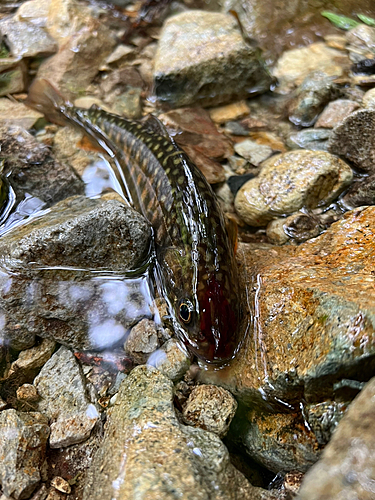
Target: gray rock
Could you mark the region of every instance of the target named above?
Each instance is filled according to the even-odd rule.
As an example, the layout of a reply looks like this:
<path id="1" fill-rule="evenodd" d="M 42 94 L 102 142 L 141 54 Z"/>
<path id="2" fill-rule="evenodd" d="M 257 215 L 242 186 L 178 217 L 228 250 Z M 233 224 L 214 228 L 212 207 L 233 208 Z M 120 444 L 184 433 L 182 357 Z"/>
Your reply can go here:
<path id="1" fill-rule="evenodd" d="M 265 162 L 258 177 L 250 180 L 241 187 L 235 198 L 235 208 L 242 219 L 248 224 L 254 226 L 266 225 L 272 219 L 297 211 L 303 207 L 312 208 L 328 204 L 337 197 L 344 188 L 351 182 L 353 175 L 350 167 L 337 157 L 325 152 L 316 152 L 304 150 L 280 154 L 273 157 Z"/>
<path id="2" fill-rule="evenodd" d="M 357 102 L 347 99 L 338 99 L 328 104 L 320 116 L 315 124 L 315 127 L 333 128 L 340 124 L 343 120 L 353 112 L 361 106 Z"/>
<path id="3" fill-rule="evenodd" d="M 320 445 L 326 445 L 329 441 L 335 429 L 347 410 L 348 403 L 332 401 L 326 401 L 326 402 L 314 404 L 307 404 L 305 407 L 306 420 L 310 428 L 315 435 L 317 440 Z"/>
<path id="4" fill-rule="evenodd" d="M 210 499 L 223 500 L 247 499 L 252 500 L 275 498 L 271 493 L 252 486 L 230 463 L 228 451 L 217 436 L 201 429 L 181 426 L 177 418 L 172 404 L 173 394 L 173 383 L 153 367 L 140 366 L 135 368 L 122 384 L 114 407 L 109 415 L 103 443 L 94 458 L 93 463 L 88 472 L 83 498 L 87 500 L 109 500 L 115 495 L 120 500 L 139 498 L 172 500 L 179 498 L 186 500 Z"/>
<path id="5" fill-rule="evenodd" d="M 190 366 L 190 359 L 186 350 L 177 339 L 173 338 L 165 342 L 161 348 L 150 356 L 147 362 L 147 364 L 155 367 L 156 368 L 167 377 L 174 382 L 182 378 L 189 368 Z"/>
<path id="6" fill-rule="evenodd" d="M 307 149 L 317 151 L 327 151 L 328 147 L 328 140 L 332 134 L 331 130 L 324 128 L 311 128 L 303 130 L 296 133 L 294 132 L 289 136 L 287 140 L 287 144 L 290 149 Z"/>
<path id="7" fill-rule="evenodd" d="M 194 387 L 183 409 L 183 419 L 185 423 L 192 426 L 201 428 L 216 434 L 221 438 L 225 436 L 228 430 L 237 409 L 237 402 L 230 392 L 220 387 L 212 385 L 199 385 Z"/>
<path id="8" fill-rule="evenodd" d="M 13 188 L 21 195 L 26 192 L 44 202 L 46 207 L 69 196 L 84 193 L 84 184 L 71 167 L 64 163 L 60 163 L 53 158 L 48 147 L 38 142 L 30 133 L 18 126 L 0 127 L 0 144 L 1 152 L 5 159 L 4 174 L 10 174 Z M 32 121 L 37 121 L 35 115 Z M 21 105 L 25 110 L 29 109 Z M 36 114 L 33 110 L 29 112 Z M 38 112 L 36 116 L 41 116 Z"/>
<path id="9" fill-rule="evenodd" d="M 373 377 L 350 406 L 346 414 L 340 422 L 330 442 L 326 447 L 319 462 L 306 474 L 298 498 L 300 500 L 320 500 L 324 498 L 335 500 L 350 498 L 361 500 L 373 498 L 374 492 L 375 470 L 375 459 L 374 455 L 375 437 L 374 419 L 375 405 L 375 381 Z"/>
<path id="10" fill-rule="evenodd" d="M 159 346 L 158 333 L 154 322 L 148 319 L 143 319 L 132 328 L 125 342 L 124 349 L 134 360 L 138 364 L 145 364 L 151 353 L 153 353 Z"/>
<path id="11" fill-rule="evenodd" d="M 35 57 L 51 55 L 57 51 L 58 47 L 54 39 L 43 29 L 32 23 L 26 22 L 22 22 L 7 18 L 0 21 L 0 32 L 3 37 L 5 37 L 7 45 L 9 46 L 12 56 L 17 57 Z"/>
<path id="12" fill-rule="evenodd" d="M 367 109 L 356 111 L 350 115 L 339 125 L 335 128 L 329 142 L 328 150 L 332 153 L 339 155 L 353 163 L 355 167 L 365 172 L 375 172 L 375 110 Z"/>
<path id="13" fill-rule="evenodd" d="M 258 56 L 258 51 L 244 41 L 238 28 L 237 22 L 233 16 L 217 13 L 206 12 L 197 10 L 183 13 L 168 19 L 163 28 L 160 38 L 155 61 L 154 77 L 156 97 L 160 100 L 166 102 L 174 107 L 183 106 L 199 101 L 202 105 L 215 105 L 229 101 L 234 98 L 246 97 L 251 93 L 268 91 L 272 79 Z"/>
<path id="14" fill-rule="evenodd" d="M 86 391 L 84 378 L 77 361 L 72 352 L 62 346 L 44 366 L 33 382 L 41 399 L 38 403 L 38 410 L 49 418 L 51 425 L 50 448 L 60 448 L 84 441 L 89 437 L 90 433 L 98 419 L 99 415 L 94 405 L 89 402 Z"/>
<path id="15" fill-rule="evenodd" d="M 234 149 L 236 153 L 252 163 L 254 165 L 258 166 L 264 161 L 271 156 L 273 151 L 271 147 L 266 145 L 260 144 L 256 142 L 249 139 L 247 139 L 234 145 Z"/>
<path id="16" fill-rule="evenodd" d="M 369 49 L 375 52 L 375 28 L 364 24 L 360 24 L 354 28 L 350 30 L 346 34 L 346 38 L 349 43 L 355 47 Z"/>
<path id="17" fill-rule="evenodd" d="M 289 120 L 297 126 L 308 127 L 312 126 L 319 114 L 330 99 L 334 89 L 333 77 L 327 77 L 324 73 L 318 72 L 313 72 L 315 73 L 309 74 L 297 90 L 294 99 L 289 105 Z"/>
<path id="18" fill-rule="evenodd" d="M 12 409 L 0 411 L 0 481 L 4 494 L 17 500 L 28 499 L 41 480 L 40 469 L 44 460 L 49 430 L 47 418 L 36 412 L 23 413 Z"/>

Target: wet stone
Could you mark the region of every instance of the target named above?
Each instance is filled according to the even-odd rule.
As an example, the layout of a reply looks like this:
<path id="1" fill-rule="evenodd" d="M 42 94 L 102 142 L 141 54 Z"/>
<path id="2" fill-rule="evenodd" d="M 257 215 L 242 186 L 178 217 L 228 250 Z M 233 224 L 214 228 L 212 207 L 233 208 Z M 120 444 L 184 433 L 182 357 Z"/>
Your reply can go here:
<path id="1" fill-rule="evenodd" d="M 38 410 L 49 418 L 51 429 L 51 433 L 49 443 L 51 448 L 60 448 L 69 446 L 86 440 L 98 419 L 99 415 L 94 405 L 90 403 L 87 397 L 84 378 L 77 361 L 72 352 L 62 346 L 43 367 L 39 375 L 35 378 L 34 383 L 40 397 L 38 404 Z"/>
<path id="2" fill-rule="evenodd" d="M 369 49 L 373 51 L 375 50 L 375 28 L 364 24 L 359 24 L 359 25 L 350 30 L 346 34 L 346 38 L 349 44 L 353 45 L 354 47 L 363 48 Z"/>
<path id="3" fill-rule="evenodd" d="M 51 55 L 57 51 L 58 46 L 54 39 L 43 29 L 33 23 L 25 22 L 20 22 L 13 19 L 5 19 L 0 22 L 0 34 L 4 37 L 13 57 L 39 57 Z"/>
<path id="4" fill-rule="evenodd" d="M 71 488 L 69 484 L 66 480 L 59 476 L 55 476 L 51 481 L 51 486 L 55 488 L 57 490 L 63 493 L 68 494 L 71 492 Z"/>
<path id="5" fill-rule="evenodd" d="M 375 110 L 375 88 L 369 90 L 364 94 L 362 102 L 362 106 L 367 109 Z"/>
<path id="6" fill-rule="evenodd" d="M 33 24 L 42 28 L 46 27 L 50 1 L 48 0 L 30 0 L 23 2 L 17 10 L 14 16 L 14 20 L 19 21 L 28 22 Z"/>
<path id="7" fill-rule="evenodd" d="M 314 43 L 306 47 L 289 50 L 284 52 L 282 56 L 280 57 L 274 70 L 274 75 L 278 78 L 279 82 L 278 92 L 285 93 L 296 87 L 302 83 L 308 75 L 315 71 L 319 71 L 323 73 L 328 77 L 337 77 L 342 75 L 345 66 L 349 67 L 349 61 L 347 56 L 342 52 L 332 48 L 328 47 L 323 43 Z"/>
<path id="8" fill-rule="evenodd" d="M 145 364 L 151 353 L 153 353 L 159 346 L 158 333 L 154 322 L 147 319 L 143 319 L 132 328 L 125 342 L 124 349 L 134 360 L 138 364 Z"/>
<path id="9" fill-rule="evenodd" d="M 214 497 L 218 500 L 234 500 L 240 497 L 246 500 L 275 499 L 272 494 L 261 489 L 253 487 L 242 474 L 233 467 L 229 460 L 229 453 L 217 436 L 201 429 L 183 426 L 179 423 L 172 404 L 173 394 L 173 383 L 153 367 L 140 366 L 135 368 L 122 384 L 114 406 L 108 418 L 103 443 L 95 456 L 91 467 L 88 472 L 83 500 L 111 500 L 115 488 L 118 500 L 130 500 L 138 496 L 153 499 L 161 498 L 165 499 L 182 498 L 186 500 L 207 500 Z"/>
<path id="10" fill-rule="evenodd" d="M 236 120 L 242 118 L 246 116 L 250 113 L 250 109 L 245 101 L 241 101 L 233 103 L 227 105 L 213 108 L 209 110 L 210 118 L 216 123 L 221 124 L 225 123 L 229 121 Z"/>
<path id="11" fill-rule="evenodd" d="M 287 140 L 287 145 L 292 149 L 307 149 L 315 151 L 327 151 L 328 147 L 328 141 L 332 133 L 330 129 L 324 128 L 311 128 L 303 130 L 296 133 L 294 132 L 290 134 Z"/>
<path id="12" fill-rule="evenodd" d="M 168 19 L 163 28 L 160 38 L 155 60 L 154 78 L 156 95 L 160 101 L 167 102 L 174 107 L 188 105 L 194 102 L 200 102 L 204 105 L 215 105 L 227 102 L 234 98 L 246 97 L 251 92 L 263 92 L 269 89 L 271 79 L 259 58 L 257 50 L 244 41 L 238 28 L 237 22 L 232 16 L 219 13 L 212 13 L 197 10 L 184 12 Z"/>
<path id="13" fill-rule="evenodd" d="M 266 234 L 271 241 L 276 244 L 281 245 L 290 240 L 294 240 L 296 243 L 300 243 L 314 237 L 318 236 L 322 232 L 323 228 L 319 223 L 319 219 L 309 214 L 299 212 L 288 217 L 271 221 L 267 226 Z"/>
<path id="14" fill-rule="evenodd" d="M 182 378 L 189 368 L 190 366 L 190 361 L 189 356 L 185 348 L 180 343 L 177 339 L 171 338 L 163 346 L 149 357 L 147 364 L 153 366 L 171 380 L 175 382 Z"/>
<path id="15" fill-rule="evenodd" d="M 244 184 L 238 192 L 235 199 L 235 208 L 240 217 L 248 224 L 254 226 L 266 225 L 269 221 L 286 214 L 290 214 L 304 207 L 311 208 L 328 204 L 337 197 L 344 188 L 351 182 L 353 175 L 350 167 L 337 157 L 325 152 L 317 152 L 302 150 L 277 155 L 263 163 L 260 175 Z"/>
<path id="16" fill-rule="evenodd" d="M 17 411 L 13 409 L 0 411 L 0 455 L 2 458 L 0 462 L 0 481 L 4 494 L 17 500 L 21 500 L 29 497 L 33 492 L 41 480 L 40 469 L 44 460 L 49 430 L 47 419 L 39 413 L 35 412 L 26 413 Z"/>
<path id="17" fill-rule="evenodd" d="M 38 142 L 30 133 L 18 126 L 9 127 L 0 127 L 0 141 L 1 153 L 5 156 L 4 174 L 10 174 L 12 186 L 21 197 L 26 192 L 44 202 L 44 207 L 48 206 L 74 194 L 84 194 L 84 184 L 70 166 L 55 160 L 52 156 L 48 147 Z M 38 112 L 32 121 L 41 116 Z M 25 110 L 29 109 L 21 105 Z"/>
<path id="18" fill-rule="evenodd" d="M 25 88 L 26 77 L 27 71 L 25 63 L 21 61 L 21 62 L 8 71 L 5 71 L 0 74 L 0 97 L 10 94 L 21 93 Z"/>
<path id="19" fill-rule="evenodd" d="M 258 166 L 264 161 L 271 156 L 273 151 L 271 147 L 258 143 L 249 139 L 243 141 L 238 143 L 233 147 L 236 153 L 252 163 L 254 165 Z"/>
<path id="20" fill-rule="evenodd" d="M 355 167 L 362 171 L 370 173 L 375 172 L 375 110 L 367 109 L 356 111 L 350 115 L 339 125 L 335 128 L 329 142 L 328 148 L 331 153 L 339 155 L 353 163 Z"/>
<path id="21" fill-rule="evenodd" d="M 289 119 L 294 125 L 305 127 L 309 127 L 313 125 L 320 112 L 322 111 L 325 105 L 329 102 L 334 90 L 333 78 L 327 76 L 323 73 L 319 72 L 314 72 L 316 73 L 309 74 L 297 90 L 292 102 L 289 105 Z"/>
<path id="22" fill-rule="evenodd" d="M 186 424 L 201 428 L 217 434 L 221 438 L 225 436 L 227 432 L 237 409 L 237 402 L 231 393 L 221 387 L 210 385 L 199 385 L 193 389 L 183 409 L 183 419 Z"/>
<path id="23" fill-rule="evenodd" d="M 373 417 L 375 409 L 375 380 L 373 377 L 351 404 L 346 414 L 341 421 L 317 464 L 306 474 L 298 496 L 298 500 L 316 500 L 324 498 L 336 499 L 343 498 L 370 499 L 373 495 L 373 486 L 375 477 L 374 442 L 374 421 Z"/>
<path id="24" fill-rule="evenodd" d="M 329 128 L 333 128 L 340 124 L 345 118 L 360 107 L 359 104 L 354 101 L 349 100 L 345 99 L 339 99 L 330 103 L 329 103 L 317 120 L 315 127 Z"/>
<path id="25" fill-rule="evenodd" d="M 13 362 L 9 371 L 9 376 L 19 371 L 23 372 L 27 372 L 41 367 L 49 360 L 52 355 L 55 349 L 56 344 L 54 340 L 48 339 L 43 339 L 39 345 L 26 350 L 21 351 L 18 356 L 17 360 Z"/>
<path id="26" fill-rule="evenodd" d="M 340 200 L 343 205 L 350 210 L 356 207 L 375 204 L 375 173 L 367 177 L 356 179 L 345 194 Z"/>

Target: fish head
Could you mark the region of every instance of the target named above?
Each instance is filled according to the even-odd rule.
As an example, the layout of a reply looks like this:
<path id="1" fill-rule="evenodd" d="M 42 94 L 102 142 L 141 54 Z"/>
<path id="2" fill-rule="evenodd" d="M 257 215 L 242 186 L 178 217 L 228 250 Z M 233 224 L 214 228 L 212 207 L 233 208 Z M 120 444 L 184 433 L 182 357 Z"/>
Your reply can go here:
<path id="1" fill-rule="evenodd" d="M 239 306 L 239 300 L 233 300 L 233 293 L 228 294 L 220 281 L 214 275 L 209 277 L 201 291 L 194 298 L 186 294 L 178 298 L 175 303 L 175 316 L 178 322 L 177 333 L 189 349 L 199 358 L 208 363 L 224 363 L 233 358 L 239 347 L 238 335 L 240 311 Z"/>

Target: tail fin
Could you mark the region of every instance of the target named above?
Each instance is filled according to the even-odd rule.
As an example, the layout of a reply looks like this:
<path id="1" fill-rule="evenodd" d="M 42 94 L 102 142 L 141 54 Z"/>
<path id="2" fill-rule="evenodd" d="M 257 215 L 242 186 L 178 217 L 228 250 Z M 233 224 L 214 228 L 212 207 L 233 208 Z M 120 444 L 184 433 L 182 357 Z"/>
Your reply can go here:
<path id="1" fill-rule="evenodd" d="M 71 106 L 51 83 L 45 79 L 38 79 L 34 81 L 30 87 L 28 96 L 24 103 L 27 106 L 44 114 L 49 121 L 60 125 L 66 125 L 66 120 L 63 113 L 63 108 Z"/>

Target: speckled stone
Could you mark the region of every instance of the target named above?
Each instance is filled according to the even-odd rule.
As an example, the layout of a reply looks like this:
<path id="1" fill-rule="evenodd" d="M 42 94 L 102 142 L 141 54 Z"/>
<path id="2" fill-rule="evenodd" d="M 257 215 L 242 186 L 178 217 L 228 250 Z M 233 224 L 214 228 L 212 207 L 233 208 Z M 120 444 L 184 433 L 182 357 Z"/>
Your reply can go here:
<path id="1" fill-rule="evenodd" d="M 125 352 L 129 354 L 136 364 L 144 364 L 152 353 L 159 347 L 158 333 L 154 322 L 148 319 L 143 319 L 131 329 L 124 345 Z"/>
<path id="2" fill-rule="evenodd" d="M 52 355 L 55 349 L 56 344 L 54 340 L 48 339 L 43 339 L 41 343 L 37 346 L 31 348 L 20 352 L 17 359 L 11 365 L 8 375 L 9 376 L 19 371 L 25 372 L 29 370 L 42 367 L 48 360 Z"/>
<path id="3" fill-rule="evenodd" d="M 17 21 L 17 20 L 6 18 L 0 21 L 0 34 L 6 37 L 7 43 L 13 57 L 38 57 L 51 55 L 57 51 L 58 47 L 56 41 L 43 29 L 33 23 Z"/>
<path id="4" fill-rule="evenodd" d="M 35 386 L 41 399 L 38 403 L 38 410 L 49 418 L 51 425 L 50 448 L 62 448 L 86 440 L 99 417 L 97 410 L 89 401 L 86 392 L 84 377 L 80 370 L 78 363 L 72 352 L 62 346 L 43 367 L 41 371 L 34 381 Z"/>
<path id="5" fill-rule="evenodd" d="M 39 413 L 35 412 L 18 412 L 13 409 L 0 411 L 0 481 L 4 494 L 17 500 L 28 498 L 33 492 L 41 480 L 40 469 L 44 460 L 49 432 L 48 421 L 46 417 Z"/>
<path id="6" fill-rule="evenodd" d="M 168 19 L 164 25 L 160 36 L 158 48 L 155 59 L 154 79 L 156 96 L 161 100 L 175 107 L 187 105 L 198 101 L 204 105 L 216 105 L 230 101 L 234 97 L 239 98 L 244 97 L 253 92 L 263 92 L 269 89 L 271 78 L 259 58 L 257 49 L 244 41 L 235 18 L 225 14 L 193 10 L 179 14 Z"/>
<path id="7" fill-rule="evenodd" d="M 263 144 L 258 144 L 257 142 L 247 139 L 243 141 L 238 143 L 233 147 L 236 153 L 252 163 L 254 165 L 258 166 L 264 161 L 271 156 L 273 151 L 271 147 Z"/>
<path id="8" fill-rule="evenodd" d="M 153 367 L 140 366 L 135 368 L 122 383 L 115 405 L 108 418 L 103 444 L 95 456 L 92 465 L 88 472 L 83 500 L 111 500 L 115 494 L 118 500 L 131 500 L 138 498 L 172 500 L 180 497 L 186 500 L 235 500 L 239 498 L 246 500 L 276 499 L 273 493 L 251 486 L 244 476 L 231 465 L 227 449 L 216 435 L 198 428 L 186 427 L 179 423 L 172 404 L 173 394 L 173 383 Z"/>
<path id="9" fill-rule="evenodd" d="M 304 150 L 285 153 L 275 156 L 263 163 L 261 172 L 257 177 L 248 181 L 238 192 L 235 199 L 235 208 L 240 217 L 248 224 L 252 226 L 264 226 L 272 219 L 295 212 L 303 207 L 310 208 L 328 204 L 337 197 L 344 188 L 351 182 L 353 175 L 349 166 L 337 157 L 325 152 L 316 152 Z"/>
<path id="10" fill-rule="evenodd" d="M 165 342 L 162 347 L 151 356 L 149 358 L 147 363 L 155 367 L 168 378 L 174 382 L 182 378 L 189 368 L 190 366 L 190 358 L 184 346 L 176 339 L 172 338 Z"/>
<path id="11" fill-rule="evenodd" d="M 227 432 L 237 409 L 237 402 L 230 392 L 221 387 L 210 385 L 199 385 L 193 389 L 183 409 L 183 419 L 186 424 L 201 428 L 215 433 L 221 438 L 225 436 Z"/>
<path id="12" fill-rule="evenodd" d="M 331 153 L 339 155 L 353 163 L 356 168 L 365 172 L 375 172 L 375 110 L 367 109 L 356 111 L 350 115 L 339 125 L 335 128 L 329 142 L 328 148 Z"/>
<path id="13" fill-rule="evenodd" d="M 306 474 L 298 496 L 298 500 L 320 500 L 324 499 L 337 500 L 345 498 L 352 498 L 364 500 L 373 498 L 374 492 L 375 468 L 375 425 L 374 421 L 375 405 L 375 378 L 372 378 L 350 406 L 346 414 L 339 424 L 330 442 L 326 447 L 319 462 Z"/>

